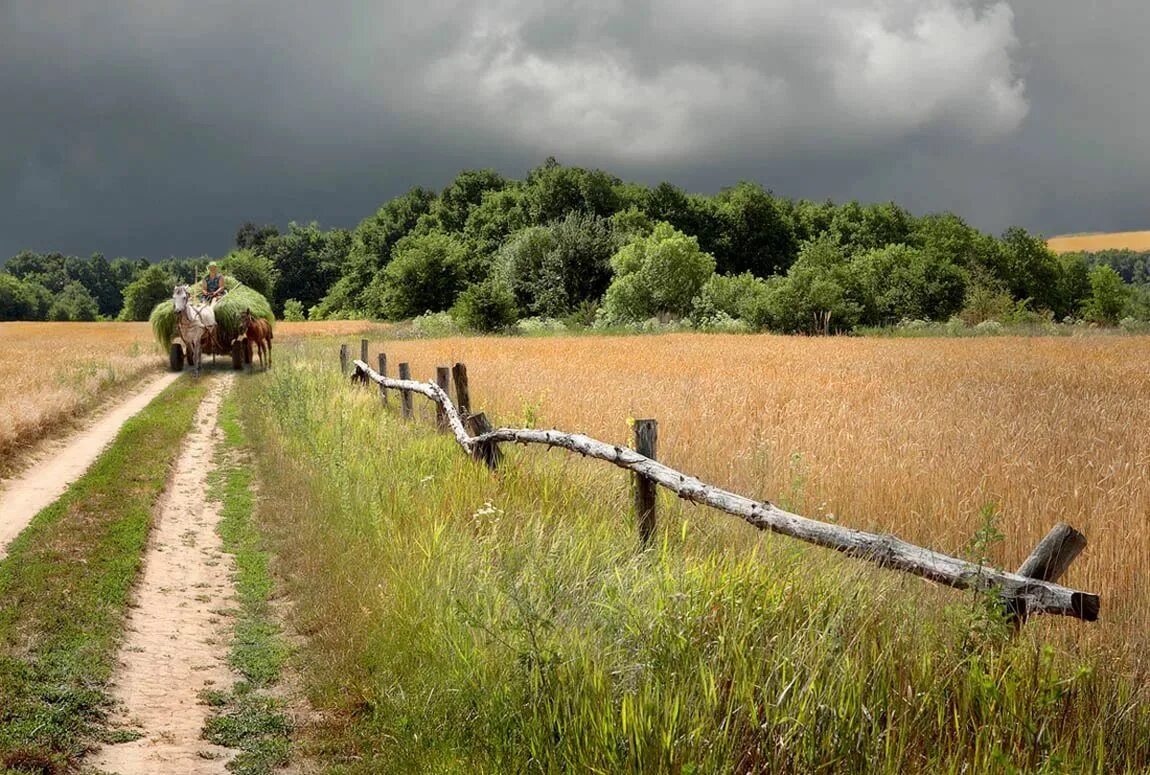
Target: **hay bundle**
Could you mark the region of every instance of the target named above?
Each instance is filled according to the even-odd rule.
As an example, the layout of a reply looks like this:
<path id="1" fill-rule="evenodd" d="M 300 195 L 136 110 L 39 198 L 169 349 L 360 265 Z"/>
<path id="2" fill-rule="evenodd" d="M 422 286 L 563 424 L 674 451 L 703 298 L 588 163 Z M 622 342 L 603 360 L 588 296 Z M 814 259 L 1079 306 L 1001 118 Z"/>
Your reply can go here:
<path id="1" fill-rule="evenodd" d="M 270 324 L 274 324 L 274 317 L 268 301 L 264 296 L 251 288 L 242 284 L 233 277 L 225 275 L 225 287 L 229 289 L 227 294 L 214 305 L 215 314 L 220 333 L 220 340 L 229 342 L 242 332 L 241 315 L 245 309 L 250 309 L 254 317 L 266 319 Z M 150 315 L 150 321 L 156 340 L 165 350 L 177 334 L 177 319 L 172 301 L 168 299 L 157 304 Z M 194 299 L 197 293 L 196 286 L 190 287 Z"/>

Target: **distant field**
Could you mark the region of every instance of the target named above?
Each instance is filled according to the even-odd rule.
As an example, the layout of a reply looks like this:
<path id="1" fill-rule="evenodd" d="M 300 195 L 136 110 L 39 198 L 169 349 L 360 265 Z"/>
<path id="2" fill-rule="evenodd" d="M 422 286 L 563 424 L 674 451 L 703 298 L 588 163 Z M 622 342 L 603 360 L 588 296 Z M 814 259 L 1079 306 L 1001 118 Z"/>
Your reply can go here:
<path id="1" fill-rule="evenodd" d="M 1150 250 L 1150 230 L 1145 231 L 1136 231 L 1057 236 L 1047 240 L 1048 246 L 1056 253 L 1076 252 L 1078 251 L 1091 252 L 1114 249 L 1126 249 L 1138 251 L 1145 251 Z"/>

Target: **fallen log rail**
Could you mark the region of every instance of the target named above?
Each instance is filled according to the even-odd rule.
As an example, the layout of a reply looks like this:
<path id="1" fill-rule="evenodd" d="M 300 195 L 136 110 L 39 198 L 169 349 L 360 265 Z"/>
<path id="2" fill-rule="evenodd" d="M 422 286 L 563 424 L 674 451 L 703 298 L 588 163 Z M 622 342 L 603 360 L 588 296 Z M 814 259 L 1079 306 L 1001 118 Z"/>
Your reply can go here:
<path id="1" fill-rule="evenodd" d="M 1062 522 L 1053 527 L 1016 574 L 997 570 L 911 544 L 892 535 L 855 530 L 790 513 L 766 501 L 758 501 L 709 485 L 629 448 L 608 444 L 581 434 L 549 430 L 502 428 L 489 430 L 483 414 L 464 415 L 452 401 L 440 371 L 440 384 L 409 379 L 393 379 L 376 371 L 362 359 L 353 362 L 352 381 L 377 383 L 383 395 L 387 389 L 399 390 L 407 401 L 410 394 L 420 394 L 437 404 L 440 428 L 452 433 L 464 451 L 494 468 L 498 443 L 535 444 L 564 449 L 586 457 L 608 462 L 675 493 L 682 499 L 707 506 L 738 517 L 757 528 L 793 537 L 889 568 L 904 571 L 957 589 L 998 590 L 1016 621 L 1023 621 L 1032 613 L 1062 614 L 1087 621 L 1097 621 L 1101 602 L 1097 594 L 1075 590 L 1054 583 L 1086 545 L 1085 536 Z M 654 519 L 653 511 L 648 515 L 640 514 L 640 530 L 649 535 Z M 407 364 L 401 364 L 401 374 L 408 375 Z M 475 436 L 467 431 L 470 423 Z"/>

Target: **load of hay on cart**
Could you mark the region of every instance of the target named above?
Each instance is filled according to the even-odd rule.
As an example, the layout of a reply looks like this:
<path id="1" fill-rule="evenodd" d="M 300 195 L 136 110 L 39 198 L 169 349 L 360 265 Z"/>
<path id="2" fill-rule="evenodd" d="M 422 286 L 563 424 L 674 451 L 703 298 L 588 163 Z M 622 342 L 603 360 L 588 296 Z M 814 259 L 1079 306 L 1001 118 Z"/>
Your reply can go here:
<path id="1" fill-rule="evenodd" d="M 230 356 L 233 368 L 240 371 L 250 361 L 251 354 L 244 345 L 246 330 L 242 317 L 248 309 L 253 317 L 266 319 L 270 325 L 274 324 L 274 317 L 269 303 L 263 295 L 230 276 L 225 276 L 226 293 L 211 305 L 211 315 L 208 319 L 214 318 L 214 326 L 204 327 L 200 337 L 200 359 L 204 354 Z M 156 305 L 150 316 L 150 321 L 157 343 L 169 352 L 169 365 L 172 371 L 182 371 L 186 364 L 197 366 L 191 353 L 180 333 L 180 318 L 174 300 L 165 300 Z M 198 286 L 192 286 L 187 292 L 193 297 L 191 303 L 193 310 L 199 309 Z"/>

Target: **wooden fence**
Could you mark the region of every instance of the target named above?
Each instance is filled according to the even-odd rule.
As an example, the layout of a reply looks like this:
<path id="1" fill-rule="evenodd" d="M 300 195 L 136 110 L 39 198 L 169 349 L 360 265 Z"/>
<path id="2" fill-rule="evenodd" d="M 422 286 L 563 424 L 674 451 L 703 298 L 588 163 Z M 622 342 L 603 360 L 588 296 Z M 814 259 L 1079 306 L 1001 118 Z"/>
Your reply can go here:
<path id="1" fill-rule="evenodd" d="M 400 391 L 402 416 L 413 418 L 412 395 L 419 394 L 435 403 L 438 429 L 452 434 L 464 452 L 493 469 L 501 463 L 500 443 L 556 447 L 618 466 L 633 473 L 636 517 L 641 540 L 647 542 L 654 532 L 657 518 L 655 487 L 664 487 L 682 498 L 739 517 L 755 527 L 786 535 L 889 568 L 910 573 L 957 589 L 998 590 L 1017 623 L 1036 613 L 1059 614 L 1095 622 L 1101 605 L 1097 594 L 1070 589 L 1055 583 L 1085 547 L 1086 537 L 1065 523 L 1059 523 L 1043 538 L 1015 574 L 972 563 L 909 543 L 892 535 L 871 533 L 814 520 L 784 510 L 767 501 L 757 501 L 707 484 L 656 461 L 657 423 L 652 419 L 635 420 L 633 427 L 635 448 L 619 447 L 579 434 L 552 430 L 493 428 L 483 412 L 472 412 L 466 364 L 438 367 L 434 383 L 412 380 L 408 363 L 398 363 L 399 379 L 388 378 L 386 354 L 378 354 L 378 371 L 367 364 L 368 342 L 361 339 L 360 358 L 349 364 L 349 346 L 341 345 L 341 371 L 358 384 L 376 383 L 382 402 L 388 404 L 388 390 Z M 456 402 L 448 394 L 454 381 Z"/>

